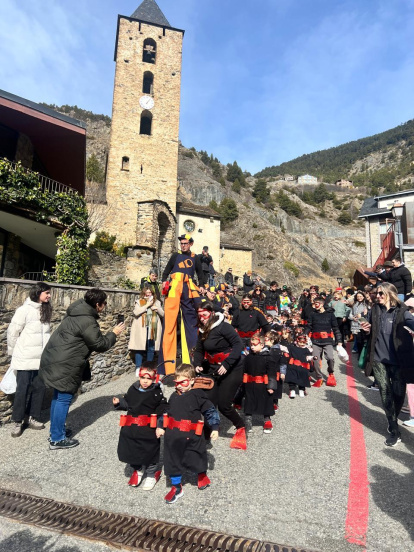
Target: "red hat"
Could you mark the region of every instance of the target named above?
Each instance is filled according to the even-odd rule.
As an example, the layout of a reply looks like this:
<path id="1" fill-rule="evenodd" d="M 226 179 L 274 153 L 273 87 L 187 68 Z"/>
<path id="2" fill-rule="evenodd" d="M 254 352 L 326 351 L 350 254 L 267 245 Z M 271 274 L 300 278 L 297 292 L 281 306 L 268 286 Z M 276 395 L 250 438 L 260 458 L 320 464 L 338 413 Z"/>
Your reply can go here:
<path id="1" fill-rule="evenodd" d="M 336 291 L 342 291 L 342 289 L 343 288 L 339 287 L 334 290 Z"/>

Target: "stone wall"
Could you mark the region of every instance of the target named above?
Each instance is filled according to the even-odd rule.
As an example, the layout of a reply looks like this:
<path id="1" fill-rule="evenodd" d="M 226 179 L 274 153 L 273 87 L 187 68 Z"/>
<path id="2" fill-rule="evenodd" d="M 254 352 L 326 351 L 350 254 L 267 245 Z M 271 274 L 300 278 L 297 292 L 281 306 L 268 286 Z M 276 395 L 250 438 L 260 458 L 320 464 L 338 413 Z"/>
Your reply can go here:
<path id="1" fill-rule="evenodd" d="M 106 311 L 100 318 L 100 326 L 103 333 L 110 331 L 116 323 L 117 314 L 121 313 L 125 315 L 127 330 L 118 338 L 115 346 L 109 351 L 105 353 L 93 353 L 90 359 L 92 374 L 92 381 L 83 383 L 80 392 L 85 392 L 116 378 L 125 373 L 134 371 L 135 366 L 130 357 L 128 351 L 129 330 L 131 325 L 131 315 L 137 295 L 134 291 L 122 291 L 110 289 L 105 289 L 108 296 Z M 10 359 L 7 355 L 7 329 L 16 309 L 24 303 L 34 282 L 0 278 L 0 379 L 10 366 Z M 86 291 L 91 288 L 56 284 L 51 284 L 53 309 L 52 330 L 56 329 L 63 317 L 69 305 L 78 299 L 83 297 Z M 7 396 L 0 392 L 0 424 L 11 419 L 13 396 Z M 46 402 L 44 407 L 48 407 Z"/>
<path id="2" fill-rule="evenodd" d="M 10 278 L 17 277 L 19 269 L 20 246 L 21 238 L 14 234 L 8 232 L 6 251 L 5 255 L 4 272 L 4 276 Z"/>

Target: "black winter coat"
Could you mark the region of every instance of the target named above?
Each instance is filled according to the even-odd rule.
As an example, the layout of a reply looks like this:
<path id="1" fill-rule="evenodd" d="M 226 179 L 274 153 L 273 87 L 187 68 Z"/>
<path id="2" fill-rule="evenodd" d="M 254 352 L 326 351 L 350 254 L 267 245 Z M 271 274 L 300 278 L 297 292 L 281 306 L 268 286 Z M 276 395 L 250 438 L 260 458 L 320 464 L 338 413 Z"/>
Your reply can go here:
<path id="1" fill-rule="evenodd" d="M 397 289 L 398 294 L 408 295 L 412 290 L 412 281 L 411 274 L 407 267 L 403 264 L 399 266 L 391 269 L 388 273 L 384 272 L 379 275 L 380 279 L 389 282 L 393 284 Z"/>
<path id="2" fill-rule="evenodd" d="M 252 382 L 245 383 L 245 400 L 244 411 L 246 415 L 250 415 L 257 414 L 267 416 L 274 416 L 273 400 L 274 394 L 269 394 L 268 389 L 277 392 L 277 372 L 279 367 L 275 355 L 271 354 L 267 348 L 257 354 L 251 353 L 246 356 L 244 366 L 244 373 L 254 377 L 268 375 L 268 384 Z"/>
<path id="3" fill-rule="evenodd" d="M 99 315 L 96 310 L 81 298 L 68 307 L 66 316 L 52 335 L 43 352 L 40 363 L 39 376 L 46 386 L 57 390 L 61 392 L 75 394 L 81 385 L 83 372 L 86 366 L 86 361 L 92 352 L 104 352 L 110 349 L 116 342 L 116 336 L 113 332 L 103 335 L 98 324 Z"/>
<path id="4" fill-rule="evenodd" d="M 408 308 L 404 305 L 396 307 L 395 320 L 392 327 L 394 347 L 399 361 L 399 365 L 402 371 L 404 379 L 407 383 L 414 384 L 414 349 L 413 338 L 409 332 L 404 329 L 405 322 L 404 318 Z M 380 328 L 380 305 L 374 304 L 369 314 L 369 318 L 371 323 L 371 332 L 367 343 L 369 357 L 365 369 L 365 374 L 369 377 L 372 373 L 372 366 L 375 356 L 375 347 Z"/>
<path id="5" fill-rule="evenodd" d="M 235 330 L 231 325 L 224 321 L 223 315 L 218 315 L 218 319 L 213 325 L 207 338 L 203 341 L 202 339 L 202 332 L 200 331 L 194 354 L 194 366 L 202 366 L 205 354 L 207 353 L 213 356 L 218 353 L 225 353 L 230 352 L 230 355 L 220 364 L 229 371 L 238 366 L 241 362 L 241 355 L 243 348 L 243 343 Z"/>

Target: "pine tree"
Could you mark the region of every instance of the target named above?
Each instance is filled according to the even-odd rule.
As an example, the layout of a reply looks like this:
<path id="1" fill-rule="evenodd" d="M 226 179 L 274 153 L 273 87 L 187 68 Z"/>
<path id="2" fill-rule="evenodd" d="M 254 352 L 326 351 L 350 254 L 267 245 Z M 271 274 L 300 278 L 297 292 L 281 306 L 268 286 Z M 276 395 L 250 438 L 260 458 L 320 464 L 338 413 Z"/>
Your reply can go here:
<path id="1" fill-rule="evenodd" d="M 321 268 L 324 273 L 328 272 L 330 268 L 329 264 L 326 258 L 324 258 L 323 262 L 322 260 Z"/>

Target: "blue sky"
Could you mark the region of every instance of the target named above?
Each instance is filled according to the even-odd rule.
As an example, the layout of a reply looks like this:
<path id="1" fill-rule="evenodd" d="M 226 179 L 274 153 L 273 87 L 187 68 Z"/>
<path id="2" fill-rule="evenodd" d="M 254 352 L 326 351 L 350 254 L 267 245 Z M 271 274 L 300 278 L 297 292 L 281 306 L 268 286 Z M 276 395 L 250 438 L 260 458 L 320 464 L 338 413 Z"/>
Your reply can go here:
<path id="1" fill-rule="evenodd" d="M 242 168 L 253 173 L 265 167 L 287 161 L 298 156 L 387 130 L 414 117 L 414 50 L 412 43 L 414 32 L 414 1 L 407 0 L 158 0 L 159 5 L 173 27 L 186 29 L 184 41 L 180 134 L 183 144 L 212 152 L 224 163 L 236 160 Z M 75 105 L 99 113 L 111 114 L 114 71 L 113 53 L 118 13 L 130 16 L 141 0 L 0 0 L 0 88 L 38 102 Z"/>

